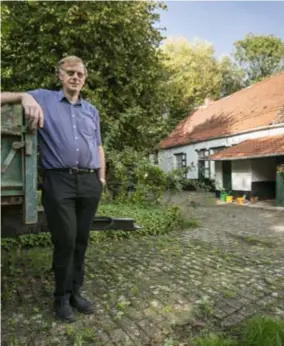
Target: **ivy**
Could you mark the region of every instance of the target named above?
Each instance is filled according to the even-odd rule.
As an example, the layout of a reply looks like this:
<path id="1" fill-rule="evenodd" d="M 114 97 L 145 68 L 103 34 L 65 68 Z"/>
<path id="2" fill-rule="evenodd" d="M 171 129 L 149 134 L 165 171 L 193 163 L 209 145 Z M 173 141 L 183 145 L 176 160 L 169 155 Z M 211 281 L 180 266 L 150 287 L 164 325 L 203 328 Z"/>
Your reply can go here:
<path id="1" fill-rule="evenodd" d="M 187 226 L 195 226 L 195 222 L 185 221 L 177 207 L 163 208 L 159 206 L 148 206 L 136 204 L 114 203 L 108 203 L 102 202 L 97 213 L 98 216 L 104 216 L 124 218 L 134 218 L 137 224 L 142 227 L 139 231 L 92 231 L 90 236 L 91 242 L 96 242 L 105 241 L 109 239 L 120 239 L 133 236 L 154 235 L 165 234 L 173 230 Z M 51 245 L 50 233 L 40 233 L 38 234 L 32 234 L 24 235 L 13 238 L 8 238 L 2 239 L 1 246 L 3 250 L 9 250 L 19 248 L 45 247 Z"/>

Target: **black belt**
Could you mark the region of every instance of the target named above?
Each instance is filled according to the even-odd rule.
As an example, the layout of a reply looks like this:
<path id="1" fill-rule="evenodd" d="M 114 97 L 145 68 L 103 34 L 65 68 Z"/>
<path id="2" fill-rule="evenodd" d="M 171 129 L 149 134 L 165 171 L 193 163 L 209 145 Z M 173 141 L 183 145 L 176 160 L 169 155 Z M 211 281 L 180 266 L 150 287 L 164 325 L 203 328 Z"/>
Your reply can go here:
<path id="1" fill-rule="evenodd" d="M 46 169 L 49 171 L 66 172 L 70 174 L 87 174 L 98 173 L 96 172 L 99 170 L 95 169 L 75 168 L 77 167 L 73 168 L 62 168 Z"/>

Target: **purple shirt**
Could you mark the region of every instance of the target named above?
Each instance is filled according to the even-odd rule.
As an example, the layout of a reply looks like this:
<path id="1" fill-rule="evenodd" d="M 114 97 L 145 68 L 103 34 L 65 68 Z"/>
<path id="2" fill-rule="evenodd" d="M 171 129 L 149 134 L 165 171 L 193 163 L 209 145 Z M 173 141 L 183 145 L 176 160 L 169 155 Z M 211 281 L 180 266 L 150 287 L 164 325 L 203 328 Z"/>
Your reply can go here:
<path id="1" fill-rule="evenodd" d="M 100 119 L 96 108 L 81 98 L 75 104 L 71 104 L 65 97 L 62 91 L 54 91 L 42 89 L 38 89 L 27 92 L 39 103 L 42 108 L 44 116 L 44 128 L 38 129 L 39 139 L 40 159 L 42 167 L 46 169 L 59 168 L 70 168 L 75 167 L 92 169 L 96 169 L 100 167 L 98 152 L 98 148 L 101 144 Z"/>

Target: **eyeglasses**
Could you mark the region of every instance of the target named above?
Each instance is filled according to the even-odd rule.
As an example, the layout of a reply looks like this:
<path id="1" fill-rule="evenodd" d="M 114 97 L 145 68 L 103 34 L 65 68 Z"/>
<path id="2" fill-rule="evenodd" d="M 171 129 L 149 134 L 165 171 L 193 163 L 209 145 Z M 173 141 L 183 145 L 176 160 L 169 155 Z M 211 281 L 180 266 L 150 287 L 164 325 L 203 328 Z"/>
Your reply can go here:
<path id="1" fill-rule="evenodd" d="M 85 76 L 85 74 L 81 72 L 79 72 L 72 70 L 68 70 L 61 68 L 64 72 L 66 72 L 67 75 L 71 77 L 75 75 L 76 74 L 78 75 L 76 76 L 80 79 L 83 79 Z"/>

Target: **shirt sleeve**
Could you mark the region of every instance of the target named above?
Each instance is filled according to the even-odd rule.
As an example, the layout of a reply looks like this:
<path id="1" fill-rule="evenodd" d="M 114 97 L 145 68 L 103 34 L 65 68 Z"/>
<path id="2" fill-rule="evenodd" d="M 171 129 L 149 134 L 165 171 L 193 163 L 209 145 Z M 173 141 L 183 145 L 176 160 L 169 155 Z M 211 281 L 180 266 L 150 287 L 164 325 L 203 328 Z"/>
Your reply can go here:
<path id="1" fill-rule="evenodd" d="M 102 145 L 101 135 L 100 120 L 99 113 L 96 109 L 96 124 L 97 130 L 96 135 L 97 135 L 96 137 L 97 145 L 100 146 Z"/>
<path id="2" fill-rule="evenodd" d="M 33 90 L 30 90 L 26 92 L 33 97 L 39 104 L 41 106 L 42 106 L 46 95 L 47 95 L 48 91 L 49 90 L 41 89 L 37 89 Z"/>

